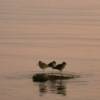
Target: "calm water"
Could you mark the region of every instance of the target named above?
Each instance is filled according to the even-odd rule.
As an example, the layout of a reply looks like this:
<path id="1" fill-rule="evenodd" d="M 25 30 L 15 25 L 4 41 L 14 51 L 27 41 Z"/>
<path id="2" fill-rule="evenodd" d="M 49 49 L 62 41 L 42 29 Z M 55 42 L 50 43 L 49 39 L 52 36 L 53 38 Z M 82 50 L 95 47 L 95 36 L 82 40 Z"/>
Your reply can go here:
<path id="1" fill-rule="evenodd" d="M 64 0 L 62 1 L 56 0 L 5 0 L 0 0 L 0 100 L 40 100 L 66 100 L 64 99 L 71 100 L 100 100 L 100 77 L 99 79 L 100 73 L 100 0 Z M 63 72 L 69 72 L 77 74 L 80 74 L 80 78 L 73 79 L 65 81 L 63 80 L 53 81 L 49 81 L 45 83 L 38 83 L 32 82 L 32 76 L 34 71 L 40 71 L 37 65 L 38 60 L 42 60 L 46 62 L 51 62 L 49 61 L 55 60 L 59 63 L 65 60 L 68 64 Z"/>

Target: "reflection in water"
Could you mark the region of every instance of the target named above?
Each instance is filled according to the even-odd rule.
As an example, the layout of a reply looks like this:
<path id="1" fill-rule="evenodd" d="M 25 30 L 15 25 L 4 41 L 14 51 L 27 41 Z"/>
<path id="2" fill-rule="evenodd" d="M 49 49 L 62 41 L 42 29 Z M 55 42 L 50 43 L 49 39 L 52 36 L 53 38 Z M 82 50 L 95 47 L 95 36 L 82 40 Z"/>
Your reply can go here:
<path id="1" fill-rule="evenodd" d="M 39 88 L 40 96 L 42 96 L 47 93 L 59 94 L 65 96 L 66 94 L 66 88 L 65 81 L 63 80 L 51 80 L 53 81 L 50 80 L 46 82 L 40 82 L 39 84 Z"/>
<path id="2" fill-rule="evenodd" d="M 43 93 L 44 95 L 47 91 L 47 87 L 44 82 L 43 83 L 39 83 L 39 90 L 41 97 Z"/>

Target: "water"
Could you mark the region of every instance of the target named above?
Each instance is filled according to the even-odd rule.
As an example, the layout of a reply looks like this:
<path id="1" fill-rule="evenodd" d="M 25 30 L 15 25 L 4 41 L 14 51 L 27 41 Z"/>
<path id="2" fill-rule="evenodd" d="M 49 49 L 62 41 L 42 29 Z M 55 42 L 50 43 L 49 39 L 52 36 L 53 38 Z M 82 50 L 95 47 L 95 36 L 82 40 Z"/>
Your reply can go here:
<path id="1" fill-rule="evenodd" d="M 77 1 L 69 0 L 65 0 L 61 1 L 55 0 L 27 0 L 29 1 L 21 0 L 0 0 L 0 100 L 14 99 L 15 100 L 48 100 L 46 99 L 53 100 L 66 100 L 64 99 L 71 100 L 99 100 L 100 96 L 100 77 L 99 79 L 100 73 L 100 52 L 99 54 L 100 48 L 100 0 L 75 0 Z M 37 65 L 38 60 L 42 60 L 46 62 L 51 62 L 49 61 L 56 60 L 58 64 L 65 60 L 68 64 L 64 70 L 64 72 L 69 72 L 78 74 L 82 77 L 74 79 L 65 81 L 63 80 L 54 81 L 50 81 L 43 83 L 36 83 L 32 81 L 32 76 L 34 71 L 40 71 Z M 51 69 L 44 70 L 46 71 L 49 70 L 51 71 Z"/>

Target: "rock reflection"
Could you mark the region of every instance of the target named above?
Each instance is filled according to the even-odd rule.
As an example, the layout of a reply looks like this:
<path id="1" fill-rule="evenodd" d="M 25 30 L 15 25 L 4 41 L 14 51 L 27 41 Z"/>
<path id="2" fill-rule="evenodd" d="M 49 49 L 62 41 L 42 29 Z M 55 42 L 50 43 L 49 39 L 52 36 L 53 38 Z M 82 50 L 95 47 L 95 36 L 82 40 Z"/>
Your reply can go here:
<path id="1" fill-rule="evenodd" d="M 53 81 L 50 80 L 46 82 L 40 82 L 39 85 L 39 90 L 40 96 L 42 96 L 47 93 L 59 94 L 65 96 L 66 94 L 66 87 L 65 80 L 51 80 Z"/>
<path id="2" fill-rule="evenodd" d="M 39 90 L 41 97 L 43 93 L 44 95 L 47 91 L 47 85 L 46 87 L 45 83 L 39 83 Z"/>

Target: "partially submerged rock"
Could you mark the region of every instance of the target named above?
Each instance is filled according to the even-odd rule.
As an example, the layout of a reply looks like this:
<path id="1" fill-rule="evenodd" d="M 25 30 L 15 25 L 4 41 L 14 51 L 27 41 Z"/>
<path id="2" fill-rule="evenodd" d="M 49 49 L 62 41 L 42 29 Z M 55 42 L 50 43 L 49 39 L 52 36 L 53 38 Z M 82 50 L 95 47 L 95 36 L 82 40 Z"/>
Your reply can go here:
<path id="1" fill-rule="evenodd" d="M 43 73 L 38 73 L 34 75 L 33 74 L 32 80 L 33 78 L 33 81 L 43 82 L 48 80 L 48 75 Z"/>
<path id="2" fill-rule="evenodd" d="M 35 73 L 32 78 L 34 80 L 32 81 L 39 82 L 44 82 L 50 80 L 65 80 L 74 78 L 78 78 L 79 76 L 80 75 L 67 74 L 61 73 L 63 74 L 59 73 Z"/>

